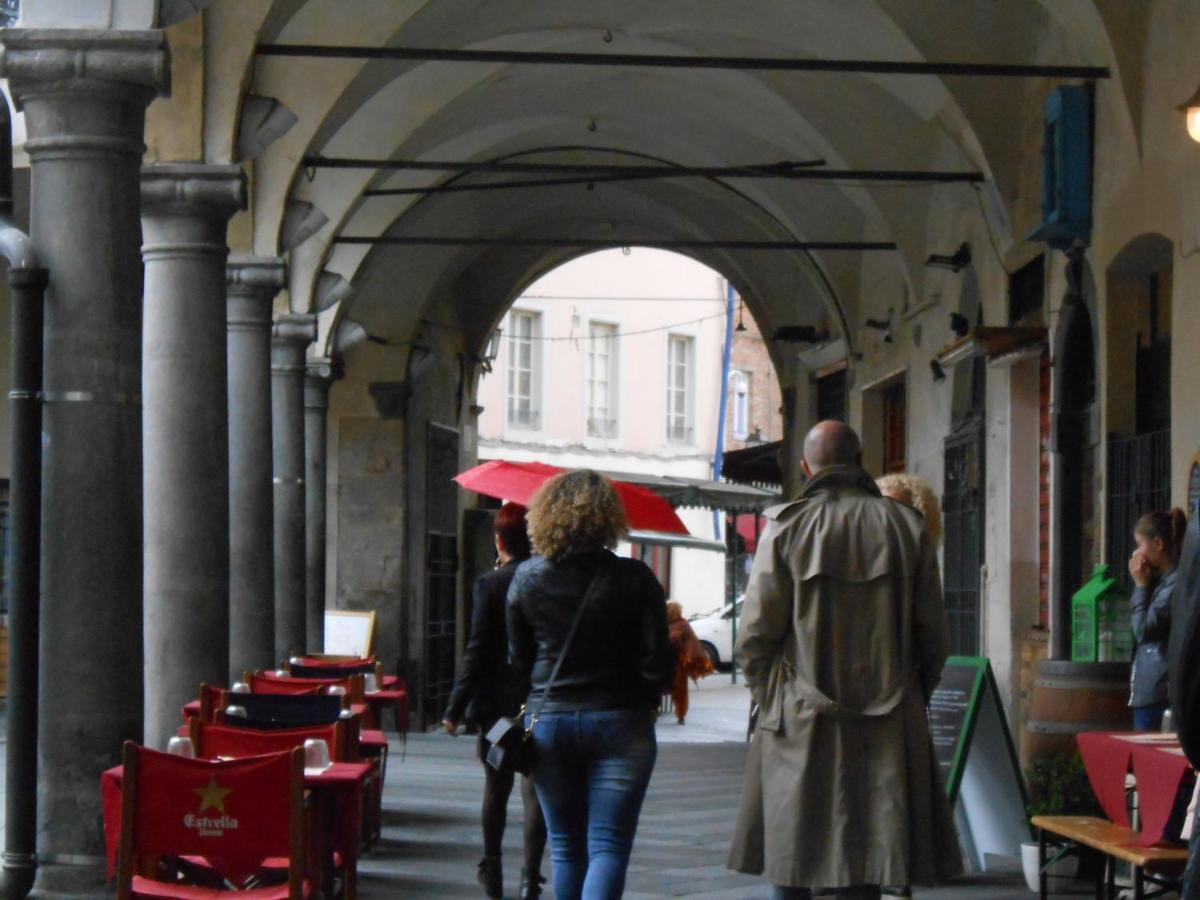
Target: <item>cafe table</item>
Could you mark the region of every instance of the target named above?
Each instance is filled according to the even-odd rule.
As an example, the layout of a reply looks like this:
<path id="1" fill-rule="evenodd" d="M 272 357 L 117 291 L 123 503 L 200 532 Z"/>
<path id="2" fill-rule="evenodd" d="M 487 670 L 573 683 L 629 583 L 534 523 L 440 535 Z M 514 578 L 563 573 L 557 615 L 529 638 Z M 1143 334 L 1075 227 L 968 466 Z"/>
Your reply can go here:
<path id="1" fill-rule="evenodd" d="M 373 763 L 334 762 L 326 769 L 304 769 L 304 788 L 312 794 L 317 806 L 320 834 L 305 837 L 317 840 L 320 848 L 322 888 L 327 891 L 331 889 L 334 876 L 333 858 L 335 853 L 343 858 L 347 874 L 347 897 L 354 897 L 364 788 L 373 768 Z M 109 882 L 115 874 L 121 831 L 123 766 L 116 766 L 101 773 L 103 825 Z"/>
<path id="2" fill-rule="evenodd" d="M 1078 745 L 1089 780 L 1102 808 L 1111 822 L 1130 828 L 1126 798 L 1126 777 L 1132 772 L 1138 795 L 1139 819 L 1139 845 L 1150 846 L 1168 839 L 1165 833 L 1182 789 L 1190 792 L 1193 779 L 1192 771 L 1175 734 L 1148 732 L 1087 732 L 1077 735 Z"/>

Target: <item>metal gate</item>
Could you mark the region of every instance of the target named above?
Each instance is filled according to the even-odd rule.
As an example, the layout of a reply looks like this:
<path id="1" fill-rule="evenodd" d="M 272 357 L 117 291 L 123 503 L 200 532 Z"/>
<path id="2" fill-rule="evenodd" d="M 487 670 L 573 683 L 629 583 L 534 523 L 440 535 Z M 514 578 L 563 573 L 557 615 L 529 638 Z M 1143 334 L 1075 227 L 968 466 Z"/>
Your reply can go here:
<path id="1" fill-rule="evenodd" d="M 945 475 L 943 504 L 945 531 L 944 597 L 950 625 L 951 652 L 957 655 L 978 656 L 980 645 L 980 622 L 981 568 L 984 557 L 984 432 L 981 424 L 947 438 L 945 446 Z"/>
<path id="2" fill-rule="evenodd" d="M 1167 429 L 1127 439 L 1112 439 L 1108 445 L 1107 502 L 1105 559 L 1120 582 L 1128 590 L 1133 590 L 1127 562 L 1134 549 L 1133 529 L 1139 517 L 1146 512 L 1170 507 L 1170 465 L 1171 431 Z"/>
<path id="3" fill-rule="evenodd" d="M 424 668 L 422 683 L 422 717 L 426 725 L 440 715 L 448 700 L 455 679 L 458 612 L 457 593 L 459 563 L 457 533 L 457 488 L 452 479 L 458 469 L 458 434 L 454 430 L 431 424 L 429 430 L 426 464 L 426 566 Z"/>

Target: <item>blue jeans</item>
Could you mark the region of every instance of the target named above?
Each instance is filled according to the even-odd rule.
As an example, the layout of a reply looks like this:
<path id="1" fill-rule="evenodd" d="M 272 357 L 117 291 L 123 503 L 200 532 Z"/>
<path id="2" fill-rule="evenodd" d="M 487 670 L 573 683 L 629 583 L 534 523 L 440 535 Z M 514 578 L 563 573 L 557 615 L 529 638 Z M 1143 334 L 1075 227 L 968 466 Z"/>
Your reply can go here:
<path id="1" fill-rule="evenodd" d="M 534 730 L 535 762 L 532 778 L 546 819 L 553 866 L 554 889 L 557 900 L 612 900 L 621 896 L 640 812 L 657 755 L 653 712 L 643 709 L 543 713 Z"/>
<path id="2" fill-rule="evenodd" d="M 1134 731 L 1152 731 L 1156 732 L 1161 730 L 1163 717 L 1168 707 L 1168 703 L 1166 701 L 1132 708 Z"/>

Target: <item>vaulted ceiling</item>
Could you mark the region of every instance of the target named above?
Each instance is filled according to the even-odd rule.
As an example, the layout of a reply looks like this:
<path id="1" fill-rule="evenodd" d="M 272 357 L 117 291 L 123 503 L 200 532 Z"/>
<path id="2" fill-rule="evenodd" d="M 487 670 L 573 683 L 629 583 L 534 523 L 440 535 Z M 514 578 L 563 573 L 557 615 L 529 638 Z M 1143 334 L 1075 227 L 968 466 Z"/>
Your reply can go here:
<path id="1" fill-rule="evenodd" d="M 620 239 L 895 241 L 897 252 L 702 249 L 692 253 L 733 280 L 764 327 L 821 323 L 841 334 L 857 317 L 920 288 L 925 256 L 954 249 L 956 219 L 967 209 L 986 221 L 1001 248 L 1011 240 L 1010 205 L 1029 180 L 1028 133 L 1040 120 L 1040 100 L 1053 81 L 1038 79 L 687 70 L 298 58 L 254 55 L 255 43 L 597 52 L 702 56 L 795 57 L 1108 66 L 1116 78 L 1099 101 L 1134 133 L 1120 65 L 1137 58 L 1111 39 L 1108 3 L 1085 0 L 963 0 L 808 0 L 738 3 L 686 0 L 665 4 L 631 0 L 569 4 L 547 0 L 356 0 L 353 16 L 341 0 L 216 1 L 209 9 L 205 35 L 223 46 L 224 69 L 210 82 L 206 128 L 214 145 L 236 156 L 240 101 L 247 94 L 277 100 L 297 121 L 254 159 L 254 250 L 265 255 L 291 250 L 290 303 L 298 310 L 311 306 L 321 272 L 341 274 L 355 291 L 321 316 L 327 337 L 341 318 L 353 319 L 375 335 L 401 343 L 430 311 L 463 329 L 467 345 L 479 346 L 513 297 L 537 275 L 579 251 L 569 247 L 425 247 L 337 243 L 340 236 L 412 235 Z M 979 171 L 983 185 L 920 185 L 693 178 L 402 196 L 363 196 L 366 190 L 511 180 L 508 174 L 305 168 L 303 159 L 314 155 L 379 159 L 608 163 L 659 162 L 691 166 L 731 166 L 823 158 L 829 168 Z M 295 247 L 284 246 L 306 205 L 313 205 L 327 221 Z"/>

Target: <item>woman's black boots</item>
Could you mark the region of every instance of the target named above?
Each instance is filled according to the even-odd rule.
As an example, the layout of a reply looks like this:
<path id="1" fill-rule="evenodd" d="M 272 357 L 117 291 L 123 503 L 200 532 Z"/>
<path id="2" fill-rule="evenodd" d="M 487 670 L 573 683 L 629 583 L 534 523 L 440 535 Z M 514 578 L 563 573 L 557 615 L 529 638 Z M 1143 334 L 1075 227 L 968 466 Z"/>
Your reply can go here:
<path id="1" fill-rule="evenodd" d="M 501 856 L 485 856 L 478 865 L 478 881 L 484 888 L 488 898 L 503 898 L 503 878 Z"/>
<path id="2" fill-rule="evenodd" d="M 535 900 L 540 897 L 542 893 L 541 886 L 545 883 L 545 879 L 538 873 L 530 874 L 528 869 L 523 868 L 522 871 L 519 896 L 520 900 Z"/>

